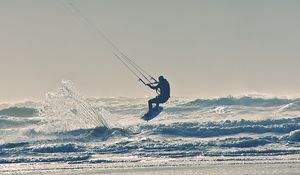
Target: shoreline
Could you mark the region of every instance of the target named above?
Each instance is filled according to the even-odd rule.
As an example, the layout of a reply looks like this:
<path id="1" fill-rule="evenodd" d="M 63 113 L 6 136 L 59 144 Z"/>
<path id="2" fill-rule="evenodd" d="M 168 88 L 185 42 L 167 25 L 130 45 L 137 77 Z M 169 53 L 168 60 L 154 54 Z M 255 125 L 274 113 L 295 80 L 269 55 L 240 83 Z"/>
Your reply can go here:
<path id="1" fill-rule="evenodd" d="M 231 175 L 245 174 L 250 175 L 260 174 L 285 175 L 298 175 L 300 171 L 300 166 L 299 162 L 287 163 L 280 162 L 274 163 L 270 162 L 260 163 L 243 163 L 239 162 L 233 163 L 224 163 L 220 163 L 210 164 L 199 164 L 173 165 L 151 166 L 152 165 L 144 166 L 133 166 L 129 167 L 117 165 L 118 166 L 111 165 L 108 167 L 103 166 L 103 164 L 79 164 L 57 163 L 42 163 L 20 164 L 1 164 L 0 166 L 2 170 L 0 174 L 8 175 L 13 174 L 41 174 L 46 175 L 50 174 L 59 175 L 57 174 L 66 175 L 88 174 L 89 175 L 99 174 L 122 175 L 120 174 L 128 175 L 132 174 L 141 175 L 153 175 L 160 174 L 165 175 L 169 174 L 180 175 L 190 175 L 197 174 L 201 175 L 208 174 L 212 175 L 216 174 Z"/>

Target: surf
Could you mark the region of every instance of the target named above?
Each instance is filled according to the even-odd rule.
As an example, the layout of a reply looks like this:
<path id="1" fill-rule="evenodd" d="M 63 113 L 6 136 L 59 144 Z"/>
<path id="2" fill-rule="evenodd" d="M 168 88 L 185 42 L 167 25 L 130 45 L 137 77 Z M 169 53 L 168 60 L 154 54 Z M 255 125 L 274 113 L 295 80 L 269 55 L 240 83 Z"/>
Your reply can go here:
<path id="1" fill-rule="evenodd" d="M 81 129 L 94 128 L 98 127 L 109 128 L 109 124 L 104 117 L 105 113 L 100 111 L 96 111 L 92 106 L 76 89 L 72 81 L 66 80 L 61 81 L 61 86 L 55 93 L 47 93 L 46 98 L 42 105 L 40 109 L 41 116 L 43 117 L 44 121 L 43 129 L 52 132 Z"/>

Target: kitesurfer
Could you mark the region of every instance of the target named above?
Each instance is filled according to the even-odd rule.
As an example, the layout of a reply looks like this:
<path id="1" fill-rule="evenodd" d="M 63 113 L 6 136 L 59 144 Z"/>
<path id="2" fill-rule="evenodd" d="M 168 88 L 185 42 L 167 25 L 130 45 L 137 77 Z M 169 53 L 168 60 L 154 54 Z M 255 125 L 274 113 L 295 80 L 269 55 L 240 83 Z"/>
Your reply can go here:
<path id="1" fill-rule="evenodd" d="M 158 96 L 154 97 L 156 98 L 151 99 L 148 101 L 149 113 L 150 113 L 156 109 L 158 109 L 160 103 L 164 103 L 167 102 L 170 97 L 170 87 L 169 83 L 163 76 L 159 76 L 159 81 L 154 83 L 148 83 L 147 86 L 148 86 L 152 89 L 157 91 L 158 92 Z M 156 104 L 156 105 L 153 109 L 152 104 Z"/>

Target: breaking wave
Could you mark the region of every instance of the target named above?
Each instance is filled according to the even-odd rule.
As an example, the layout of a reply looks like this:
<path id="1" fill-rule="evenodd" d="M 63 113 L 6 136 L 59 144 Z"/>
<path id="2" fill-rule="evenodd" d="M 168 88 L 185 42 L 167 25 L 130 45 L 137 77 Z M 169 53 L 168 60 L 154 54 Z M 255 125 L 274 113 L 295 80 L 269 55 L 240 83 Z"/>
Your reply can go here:
<path id="1" fill-rule="evenodd" d="M 108 128 L 109 127 L 104 117 L 100 112 L 96 112 L 89 102 L 83 97 L 78 93 L 71 81 L 63 81 L 61 86 L 56 93 L 49 93 L 46 95 L 46 99 L 40 111 L 42 116 L 44 117 L 44 121 L 45 125 L 43 126 L 43 130 L 47 129 L 46 130 L 50 132 L 54 132 L 70 130 L 89 128 L 102 127 Z"/>
<path id="2" fill-rule="evenodd" d="M 291 131 L 289 138 L 293 141 L 295 141 L 300 142 L 300 130 L 299 129 L 297 130 Z"/>
<path id="3" fill-rule="evenodd" d="M 300 101 L 300 99 L 290 99 L 270 98 L 259 98 L 246 96 L 240 97 L 234 97 L 230 96 L 228 97 L 219 98 L 211 99 L 197 99 L 193 101 L 189 102 L 184 105 L 189 106 L 197 106 L 201 107 L 218 106 L 230 106 L 235 105 L 240 106 L 259 107 L 264 107 L 281 106 Z"/>

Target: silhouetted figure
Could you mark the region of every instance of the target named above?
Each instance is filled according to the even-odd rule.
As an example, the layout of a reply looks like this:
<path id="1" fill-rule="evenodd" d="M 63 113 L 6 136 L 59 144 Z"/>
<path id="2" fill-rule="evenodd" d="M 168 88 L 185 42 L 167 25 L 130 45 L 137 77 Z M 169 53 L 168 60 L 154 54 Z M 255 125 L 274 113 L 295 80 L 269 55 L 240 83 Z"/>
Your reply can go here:
<path id="1" fill-rule="evenodd" d="M 169 83 L 163 76 L 159 76 L 159 82 L 146 84 L 152 89 L 155 90 L 160 94 L 154 98 L 149 100 L 148 102 L 149 108 L 149 112 L 150 114 L 153 110 L 152 104 L 154 103 L 156 104 L 155 109 L 157 109 L 158 108 L 160 103 L 164 103 L 167 102 L 170 96 L 170 88 Z M 155 85 L 156 84 L 158 85 Z"/>

